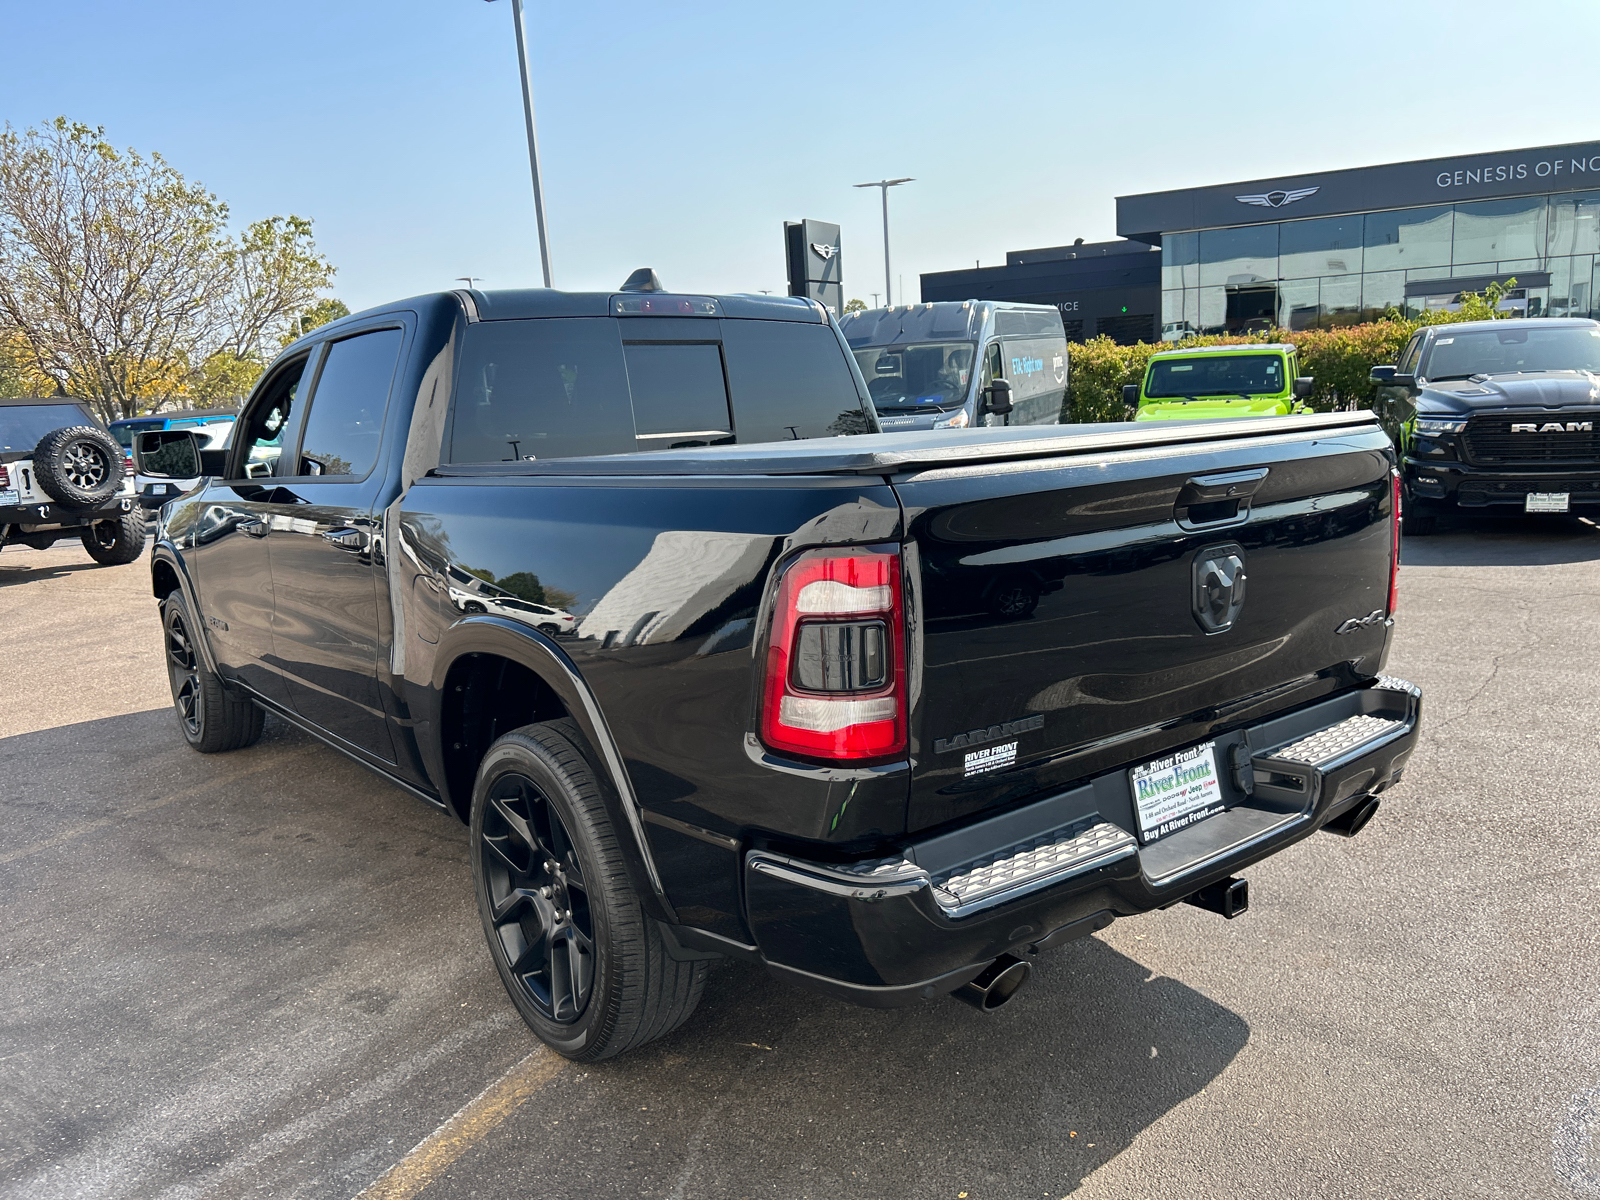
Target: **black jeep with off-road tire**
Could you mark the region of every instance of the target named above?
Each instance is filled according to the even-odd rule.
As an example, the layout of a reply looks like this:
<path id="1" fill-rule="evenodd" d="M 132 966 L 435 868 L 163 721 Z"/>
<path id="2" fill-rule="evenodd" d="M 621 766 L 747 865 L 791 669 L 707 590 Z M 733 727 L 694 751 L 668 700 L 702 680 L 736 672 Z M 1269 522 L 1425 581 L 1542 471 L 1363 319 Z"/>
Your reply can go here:
<path id="1" fill-rule="evenodd" d="M 67 399 L 0 399 L 0 549 L 14 544 L 45 550 L 62 536 L 78 535 L 90 556 L 105 566 L 133 562 L 143 553 L 146 527 L 123 449 L 83 403 Z"/>

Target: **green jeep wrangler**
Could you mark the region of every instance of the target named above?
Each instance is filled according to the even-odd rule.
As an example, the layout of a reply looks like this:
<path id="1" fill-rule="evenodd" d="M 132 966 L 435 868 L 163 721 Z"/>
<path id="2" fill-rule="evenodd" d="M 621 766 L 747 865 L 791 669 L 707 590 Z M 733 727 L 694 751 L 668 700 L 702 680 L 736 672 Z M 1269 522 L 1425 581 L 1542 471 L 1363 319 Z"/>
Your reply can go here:
<path id="1" fill-rule="evenodd" d="M 1284 344 L 1218 346 L 1159 352 L 1150 358 L 1142 385 L 1124 385 L 1124 402 L 1137 409 L 1134 420 L 1154 420 L 1278 416 L 1309 411 L 1305 401 L 1312 391 L 1313 378 L 1298 376 L 1297 348 Z"/>

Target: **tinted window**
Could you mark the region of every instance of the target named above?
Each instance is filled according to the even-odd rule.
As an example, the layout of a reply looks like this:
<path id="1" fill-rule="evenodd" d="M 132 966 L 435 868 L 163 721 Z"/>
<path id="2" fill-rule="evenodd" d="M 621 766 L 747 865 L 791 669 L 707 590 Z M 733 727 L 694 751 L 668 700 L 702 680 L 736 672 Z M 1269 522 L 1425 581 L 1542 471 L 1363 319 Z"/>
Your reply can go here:
<path id="1" fill-rule="evenodd" d="M 1147 397 L 1194 397 L 1210 395 L 1282 394 L 1286 386 L 1282 359 L 1277 355 L 1239 355 L 1153 361 L 1145 393 Z"/>
<path id="2" fill-rule="evenodd" d="M 0 405 L 0 452 L 32 451 L 45 434 L 66 427 L 99 424 L 74 403 L 23 405 Z"/>
<path id="3" fill-rule="evenodd" d="M 1430 380 L 1467 378 L 1471 375 L 1553 370 L 1577 370 L 1600 372 L 1600 330 L 1583 327 L 1539 328 L 1531 322 L 1507 321 L 1504 329 L 1441 333 L 1433 341 L 1421 373 Z"/>
<path id="4" fill-rule="evenodd" d="M 833 330 L 823 325 L 773 321 L 729 319 L 722 322 L 725 354 L 739 442 L 748 443 L 810 438 L 869 431 L 853 374 Z M 960 365 L 953 373 L 964 389 L 966 371 L 970 371 L 972 349 L 969 344 L 959 348 Z"/>
<path id="5" fill-rule="evenodd" d="M 448 461 L 460 463 L 556 458 L 629 452 L 636 448 L 626 375 L 615 321 L 607 318 L 552 319 L 481 322 L 466 327 L 456 390 Z"/>
<path id="6" fill-rule="evenodd" d="M 300 451 L 299 475 L 365 476 L 376 462 L 387 400 L 403 336 L 401 330 L 391 328 L 336 341 L 329 348 L 312 397 Z"/>
<path id="7" fill-rule="evenodd" d="M 714 344 L 644 343 L 624 345 L 637 436 L 651 444 L 641 448 L 655 448 L 680 444 L 675 438 L 656 435 L 679 434 L 693 435 L 687 440 L 714 441 L 728 436 L 732 428 L 729 418 L 726 386 L 719 347 Z"/>

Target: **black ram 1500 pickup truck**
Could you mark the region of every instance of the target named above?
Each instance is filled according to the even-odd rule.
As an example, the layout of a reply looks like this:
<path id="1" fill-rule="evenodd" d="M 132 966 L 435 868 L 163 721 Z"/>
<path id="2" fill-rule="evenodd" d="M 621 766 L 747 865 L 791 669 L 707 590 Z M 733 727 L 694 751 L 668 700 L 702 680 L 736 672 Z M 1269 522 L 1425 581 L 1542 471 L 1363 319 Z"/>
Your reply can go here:
<path id="1" fill-rule="evenodd" d="M 829 315 L 808 300 L 465 291 L 408 300 L 331 323 L 286 349 L 251 394 L 228 451 L 201 451 L 186 430 L 141 435 L 142 470 L 202 482 L 164 507 L 152 560 L 173 694 L 184 737 L 203 752 L 248 745 L 271 710 L 469 824 L 477 899 L 494 963 L 529 1026 L 563 1055 L 596 1060 L 646 1042 L 679 1024 L 697 1003 L 709 958 L 731 955 L 834 997 L 885 1007 L 950 993 L 992 1009 L 1028 978 L 1028 957 L 1127 917 L 1187 900 L 1232 916 L 1247 903 L 1239 870 L 1321 829 L 1353 835 L 1399 776 L 1418 736 L 1419 690 L 1382 673 L 1395 606 L 1397 481 L 1391 444 L 1370 415 L 877 434 L 864 381 Z"/>
<path id="2" fill-rule="evenodd" d="M 1586 319 L 1540 318 L 1437 325 L 1416 332 L 1394 366 L 1373 367 L 1379 416 L 1402 454 L 1404 529 L 1407 534 L 1429 534 L 1439 516 L 1447 511 L 1569 513 L 1600 506 L 1600 322 Z"/>

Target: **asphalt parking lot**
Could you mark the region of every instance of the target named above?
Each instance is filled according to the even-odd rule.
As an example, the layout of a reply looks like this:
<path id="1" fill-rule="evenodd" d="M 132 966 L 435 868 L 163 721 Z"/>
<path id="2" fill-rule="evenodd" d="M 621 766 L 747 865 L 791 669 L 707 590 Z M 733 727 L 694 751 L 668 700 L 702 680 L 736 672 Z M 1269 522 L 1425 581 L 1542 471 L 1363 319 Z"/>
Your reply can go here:
<path id="1" fill-rule="evenodd" d="M 1198 1197 L 1600 1197 L 1600 788 L 1596 784 L 1600 527 L 1566 520 L 1467 526 L 1407 542 L 1393 670 L 1426 689 L 1428 724 L 1406 779 L 1355 841 L 1320 835 L 1250 870 L 1252 912 L 1234 923 L 1188 907 L 1127 921 L 1042 959 L 1032 987 L 992 1017 L 944 1000 L 898 1011 L 865 1011 L 792 989 L 743 964 L 721 964 L 689 1025 L 631 1057 L 598 1066 L 566 1065 L 538 1046 L 510 1008 L 481 941 L 461 826 L 279 722 L 251 750 L 205 758 L 185 748 L 170 712 L 146 563 L 99 568 L 77 547 L 0 553 L 0 814 L 0 1194 L 9 1197 L 464 1197 Z M 409 1154 L 488 1087 L 490 1098 Z"/>

